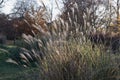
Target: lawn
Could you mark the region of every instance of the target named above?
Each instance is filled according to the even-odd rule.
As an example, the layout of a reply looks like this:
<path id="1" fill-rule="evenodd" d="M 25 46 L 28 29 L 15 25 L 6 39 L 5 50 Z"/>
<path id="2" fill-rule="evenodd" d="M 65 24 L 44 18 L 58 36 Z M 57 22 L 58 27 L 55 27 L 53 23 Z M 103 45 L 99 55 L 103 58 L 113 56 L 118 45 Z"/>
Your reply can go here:
<path id="1" fill-rule="evenodd" d="M 0 45 L 0 80 L 38 80 L 36 79 L 32 79 L 36 77 L 33 76 L 33 74 L 39 77 L 39 75 L 37 75 L 33 72 L 36 72 L 37 74 L 38 70 L 37 68 L 25 68 L 21 66 L 19 66 L 15 64 L 7 62 L 7 58 L 8 60 L 9 58 L 12 54 L 14 54 L 18 53 L 19 49 L 18 47 L 14 46 L 12 46 Z M 29 77 L 27 76 L 31 76 L 31 73 L 33 77 Z"/>

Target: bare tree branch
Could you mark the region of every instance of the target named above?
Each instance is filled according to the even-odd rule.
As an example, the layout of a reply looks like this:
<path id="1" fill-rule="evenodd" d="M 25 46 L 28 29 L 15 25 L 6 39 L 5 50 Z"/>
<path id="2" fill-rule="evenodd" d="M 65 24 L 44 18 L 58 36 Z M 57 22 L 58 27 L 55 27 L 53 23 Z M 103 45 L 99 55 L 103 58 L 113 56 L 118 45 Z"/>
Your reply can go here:
<path id="1" fill-rule="evenodd" d="M 5 1 L 3 0 L 1 0 L 0 3 L 0 5 Z"/>

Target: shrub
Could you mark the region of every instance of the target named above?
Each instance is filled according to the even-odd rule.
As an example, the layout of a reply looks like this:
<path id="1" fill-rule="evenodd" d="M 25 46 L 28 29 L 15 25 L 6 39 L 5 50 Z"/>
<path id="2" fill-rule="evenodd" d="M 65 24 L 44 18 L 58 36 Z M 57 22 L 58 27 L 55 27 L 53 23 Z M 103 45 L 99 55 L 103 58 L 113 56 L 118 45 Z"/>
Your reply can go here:
<path id="1" fill-rule="evenodd" d="M 120 51 L 120 35 L 118 34 L 113 35 L 109 33 L 108 34 L 104 34 L 101 32 L 97 33 L 92 33 L 89 35 L 88 36 L 88 40 L 89 38 L 92 43 L 93 41 L 93 47 L 94 45 L 95 44 L 100 45 L 101 44 L 105 46 L 107 48 L 108 47 L 113 51 L 111 52 L 116 53 Z"/>

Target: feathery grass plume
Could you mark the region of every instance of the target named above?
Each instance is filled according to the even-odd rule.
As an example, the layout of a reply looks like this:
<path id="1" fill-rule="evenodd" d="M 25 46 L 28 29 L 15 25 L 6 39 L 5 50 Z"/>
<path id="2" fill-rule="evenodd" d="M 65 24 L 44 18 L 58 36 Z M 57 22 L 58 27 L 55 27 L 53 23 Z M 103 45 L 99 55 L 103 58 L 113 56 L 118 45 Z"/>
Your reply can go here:
<path id="1" fill-rule="evenodd" d="M 69 15 L 69 17 L 68 21 L 63 20 L 65 19 L 60 18 L 52 23 L 48 25 L 46 23 L 46 27 L 48 27 L 48 29 L 45 33 L 41 28 L 38 27 L 42 27 L 35 23 L 32 25 L 37 28 L 40 33 L 41 34 L 38 34 L 34 37 L 26 35 L 23 35 L 25 41 L 28 46 L 28 48 L 26 48 L 23 46 L 21 53 L 22 62 L 27 66 L 31 65 L 32 61 L 36 66 L 36 62 L 40 70 L 40 79 L 43 80 L 115 80 L 120 79 L 119 77 L 120 73 L 119 63 L 118 63 L 120 56 L 120 55 L 115 55 L 108 53 L 105 51 L 104 51 L 102 46 L 95 46 L 93 50 L 92 45 L 92 43 L 86 38 L 87 36 L 86 35 L 92 27 L 88 21 L 89 16 L 90 17 L 89 13 L 84 13 L 83 19 L 84 21 L 84 26 L 76 22 L 78 20 L 76 16 L 75 18 L 75 13 L 73 13 L 72 17 Z M 73 19 L 72 18 L 77 19 L 74 22 Z M 47 35 L 45 34 L 48 33 Z M 118 58 L 115 57 L 117 56 Z M 89 27 L 90 25 L 90 29 Z"/>
<path id="2" fill-rule="evenodd" d="M 73 41 L 67 42 L 63 45 L 59 46 L 52 46 L 49 52 L 53 54 L 48 54 L 45 58 L 42 65 L 43 67 L 42 69 L 44 73 L 43 77 L 47 80 L 69 80 L 67 79 L 72 80 L 115 80 L 118 78 L 114 76 L 120 75 L 119 72 L 119 65 L 116 64 L 116 62 L 114 62 L 114 59 L 110 59 L 112 58 L 108 55 L 103 52 L 105 51 L 101 51 L 97 45 L 94 51 L 92 50 L 92 46 L 89 42 L 81 44 L 81 43 L 75 40 Z"/>

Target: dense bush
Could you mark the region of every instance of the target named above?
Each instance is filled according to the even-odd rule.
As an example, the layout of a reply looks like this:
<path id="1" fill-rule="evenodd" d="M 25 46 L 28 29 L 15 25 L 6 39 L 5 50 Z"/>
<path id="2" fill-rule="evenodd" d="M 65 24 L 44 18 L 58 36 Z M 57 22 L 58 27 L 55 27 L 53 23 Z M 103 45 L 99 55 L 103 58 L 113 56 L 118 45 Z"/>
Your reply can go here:
<path id="1" fill-rule="evenodd" d="M 93 42 L 93 47 L 94 45 L 95 44 L 100 45 L 101 44 L 105 46 L 106 48 L 110 48 L 114 54 L 115 53 L 120 52 L 120 34 L 117 34 L 113 35 L 109 33 L 107 34 L 105 34 L 101 32 L 100 33 L 98 32 L 96 33 L 90 33 L 92 34 L 88 35 L 88 39 L 91 39 L 89 40 Z"/>

